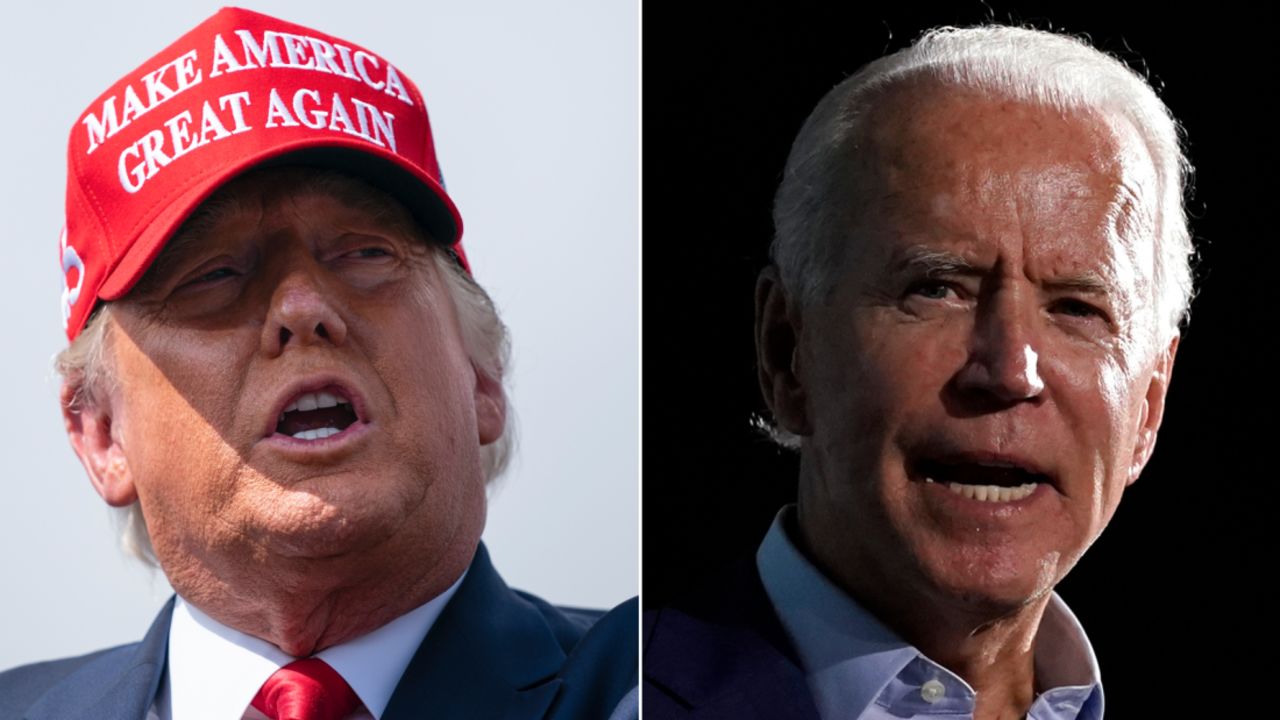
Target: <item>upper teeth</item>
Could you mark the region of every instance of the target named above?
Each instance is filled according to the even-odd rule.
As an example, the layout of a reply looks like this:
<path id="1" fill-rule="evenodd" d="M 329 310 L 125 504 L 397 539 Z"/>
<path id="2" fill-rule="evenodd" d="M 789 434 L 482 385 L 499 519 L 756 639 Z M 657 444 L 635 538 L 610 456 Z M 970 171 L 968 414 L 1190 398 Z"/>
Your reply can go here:
<path id="1" fill-rule="evenodd" d="M 1031 495 L 1039 483 L 1026 483 L 1012 488 L 989 485 L 973 485 L 951 482 L 946 485 L 950 491 L 968 498 L 981 501 L 996 502 L 1009 502 L 1023 499 Z M 930 478 L 926 478 L 926 482 L 935 482 Z"/>
<path id="2" fill-rule="evenodd" d="M 317 393 L 307 393 L 300 396 L 292 403 L 284 409 L 284 412 L 301 411 L 309 411 L 322 408 L 336 407 L 347 402 L 346 400 L 327 392 L 319 392 Z"/>

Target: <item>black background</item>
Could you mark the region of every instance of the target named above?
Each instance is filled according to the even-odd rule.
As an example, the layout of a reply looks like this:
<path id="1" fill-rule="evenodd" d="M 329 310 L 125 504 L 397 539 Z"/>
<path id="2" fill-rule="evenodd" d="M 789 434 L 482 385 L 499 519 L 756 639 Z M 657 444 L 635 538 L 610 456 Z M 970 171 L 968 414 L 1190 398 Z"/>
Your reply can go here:
<path id="1" fill-rule="evenodd" d="M 650 608 L 756 546 L 777 508 L 794 497 L 796 461 L 755 434 L 748 419 L 763 408 L 754 376 L 751 296 L 771 235 L 770 204 L 791 140 L 812 107 L 826 91 L 872 58 L 902 48 L 931 26 L 999 21 L 1078 33 L 1145 73 L 1186 129 L 1196 188 L 1188 206 L 1202 259 L 1191 324 L 1184 334 L 1155 456 L 1138 483 L 1129 489 L 1110 527 L 1058 590 L 1081 619 L 1100 658 L 1110 718 L 1141 717 L 1154 711 L 1182 717 L 1246 717 L 1266 707 L 1274 669 L 1270 597 L 1274 542 L 1261 531 L 1270 500 L 1261 489 L 1275 482 L 1271 467 L 1275 364 L 1272 359 L 1275 189 L 1275 63 L 1270 36 L 1275 14 L 1214 4 L 1171 16 L 1166 10 L 1072 3 L 842 4 L 847 10 L 708 8 L 644 4 L 643 596 Z"/>

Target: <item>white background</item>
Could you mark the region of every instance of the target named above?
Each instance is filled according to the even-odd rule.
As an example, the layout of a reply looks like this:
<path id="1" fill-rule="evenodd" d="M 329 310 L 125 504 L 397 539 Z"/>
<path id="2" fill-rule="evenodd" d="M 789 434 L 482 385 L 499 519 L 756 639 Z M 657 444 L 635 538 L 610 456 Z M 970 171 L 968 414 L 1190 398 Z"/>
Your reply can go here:
<path id="1" fill-rule="evenodd" d="M 427 100 L 442 168 L 466 223 L 465 243 L 477 278 L 493 295 L 514 336 L 512 399 L 519 430 L 518 455 L 492 500 L 485 540 L 507 582 L 561 604 L 608 607 L 636 593 L 638 581 L 638 10 L 635 2 L 449 0 L 332 2 L 253 2 L 255 9 L 367 46 L 416 82 Z M 63 210 L 66 135 L 82 111 L 106 88 L 218 9 L 214 2 L 15 2 L 6 8 L 0 62 L 4 75 L 0 122 L 4 167 L 0 175 L 0 245 L 4 278 L 0 286 L 0 360 L 8 399 L 0 420 L 4 522 L 0 524 L 0 668 L 139 640 L 170 591 L 163 577 L 122 554 L 108 509 L 91 489 L 62 432 L 50 359 L 66 343 L 60 325 L 57 245 Z"/>

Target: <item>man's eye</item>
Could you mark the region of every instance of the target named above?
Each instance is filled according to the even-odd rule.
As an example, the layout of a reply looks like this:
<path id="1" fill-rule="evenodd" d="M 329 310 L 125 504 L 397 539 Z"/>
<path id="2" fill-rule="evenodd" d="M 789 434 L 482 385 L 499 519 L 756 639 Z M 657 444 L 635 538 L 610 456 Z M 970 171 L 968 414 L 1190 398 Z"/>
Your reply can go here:
<path id="1" fill-rule="evenodd" d="M 1071 298 L 1063 298 L 1054 302 L 1051 308 L 1053 312 L 1071 317 L 1077 317 L 1081 318 L 1096 317 L 1106 319 L 1105 313 L 1098 308 L 1090 304 L 1083 301 Z"/>
<path id="2" fill-rule="evenodd" d="M 957 292 L 953 286 L 946 282 L 934 280 L 926 280 L 915 283 L 908 288 L 907 295 L 912 295 L 934 300 L 944 300 L 951 296 L 956 296 Z"/>
<path id="3" fill-rule="evenodd" d="M 183 287 L 190 287 L 213 282 L 226 278 L 235 276 L 239 273 L 230 267 L 221 267 L 194 278 L 183 284 Z"/>
<path id="4" fill-rule="evenodd" d="M 347 254 L 347 257 L 356 258 L 367 258 L 388 257 L 392 254 L 386 249 L 381 247 L 367 247 L 355 250 Z"/>

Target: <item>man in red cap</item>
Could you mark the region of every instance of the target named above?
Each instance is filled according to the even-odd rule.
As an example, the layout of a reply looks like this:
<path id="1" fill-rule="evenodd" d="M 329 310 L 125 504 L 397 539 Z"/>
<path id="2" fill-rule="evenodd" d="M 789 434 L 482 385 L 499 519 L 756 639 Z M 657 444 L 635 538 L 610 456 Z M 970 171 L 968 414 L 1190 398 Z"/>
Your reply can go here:
<path id="1" fill-rule="evenodd" d="M 71 345 L 58 359 L 66 431 L 94 486 L 108 504 L 129 509 L 134 545 L 158 562 L 177 593 L 139 644 L 0 674 L 0 718 L 157 718 L 388 719 L 410 717 L 594 718 L 635 716 L 636 606 L 628 602 L 608 614 L 560 609 L 504 585 L 481 544 L 487 483 L 502 471 L 509 448 L 503 374 L 507 353 L 506 332 L 485 292 L 472 280 L 461 244 L 462 219 L 443 187 L 421 92 L 394 64 L 354 43 L 253 12 L 225 8 L 118 82 L 88 107 L 70 138 L 66 227 L 60 241 L 63 323 Z"/>

